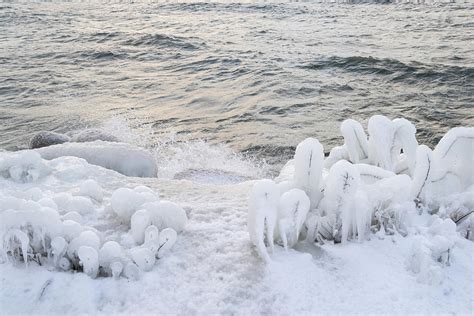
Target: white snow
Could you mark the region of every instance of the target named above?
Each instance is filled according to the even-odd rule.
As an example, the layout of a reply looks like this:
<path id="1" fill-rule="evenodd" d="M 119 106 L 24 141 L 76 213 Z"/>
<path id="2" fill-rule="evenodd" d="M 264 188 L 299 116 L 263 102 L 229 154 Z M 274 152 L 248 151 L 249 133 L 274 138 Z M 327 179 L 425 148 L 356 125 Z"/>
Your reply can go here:
<path id="1" fill-rule="evenodd" d="M 62 157 L 48 161 L 26 151 L 14 153 L 0 152 L 0 284 L 0 310 L 5 314 L 283 314 L 473 314 L 472 295 L 474 289 L 473 242 L 465 238 L 473 222 L 471 214 L 458 225 L 453 223 L 474 208 L 474 187 L 467 176 L 472 158 L 469 139 L 472 128 L 459 132 L 450 132 L 435 150 L 418 146 L 421 157 L 433 157 L 433 174 L 416 204 L 412 188 L 422 186 L 427 164 L 415 157 L 414 173 L 399 170 L 398 164 L 409 167 L 407 145 L 393 159 L 392 169 L 387 170 L 361 158 L 358 163 L 351 163 L 348 154 L 332 162 L 333 172 L 321 167 L 318 186 L 322 200 L 308 211 L 306 222 L 300 225 L 309 197 L 295 183 L 295 162 L 288 163 L 277 180 L 251 181 L 226 185 L 177 180 L 127 177 L 74 157 Z M 315 244 L 307 227 L 313 218 L 320 229 L 328 223 L 329 214 L 339 214 L 342 227 L 348 227 L 341 234 L 341 244 L 320 237 Z M 135 212 L 150 213 L 150 222 L 137 220 L 143 226 L 132 224 Z M 287 250 L 280 238 L 281 230 L 287 234 Z M 458 185 L 448 191 L 444 186 L 457 181 Z M 11 174 L 9 169 L 18 167 L 21 172 Z M 116 192 L 121 192 L 132 199 L 123 199 Z M 136 241 L 133 225 L 140 233 Z M 102 192 L 102 199 L 97 199 L 94 193 Z M 292 208 L 296 200 L 302 208 Z M 42 259 L 32 254 L 43 253 Z M 172 213 L 177 219 L 168 221 Z M 279 220 L 286 224 L 280 229 Z"/>

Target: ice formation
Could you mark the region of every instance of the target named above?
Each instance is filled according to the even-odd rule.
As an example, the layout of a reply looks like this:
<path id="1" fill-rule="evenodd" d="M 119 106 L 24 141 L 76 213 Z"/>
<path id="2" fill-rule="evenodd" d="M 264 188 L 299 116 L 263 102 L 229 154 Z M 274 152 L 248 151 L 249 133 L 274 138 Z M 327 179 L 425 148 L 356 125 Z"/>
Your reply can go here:
<path id="1" fill-rule="evenodd" d="M 310 199 L 312 206 L 317 206 L 321 197 L 320 187 L 321 173 L 323 168 L 324 156 L 323 147 L 319 142 L 319 141 L 313 138 L 307 138 L 298 145 L 295 152 L 295 174 L 294 178 L 295 186 L 305 191 Z"/>
<path id="2" fill-rule="evenodd" d="M 49 160 L 65 156 L 71 156 L 85 159 L 88 163 L 100 166 L 109 169 L 114 170 L 127 176 L 144 177 L 157 177 L 157 166 L 154 158 L 152 154 L 144 149 L 125 143 L 121 143 L 98 141 L 93 142 L 77 143 L 67 143 L 40 148 L 35 150 L 44 159 Z"/>
<path id="3" fill-rule="evenodd" d="M 0 156 L 0 177 L 9 178 L 17 182 L 33 182 L 46 175 L 50 172 L 49 168 L 45 164 L 38 153 L 31 151 L 24 151 L 26 152 L 4 153 Z"/>
<path id="4" fill-rule="evenodd" d="M 408 266 L 410 270 L 420 274 L 419 279 L 430 283 L 439 273 L 440 263 L 447 264 L 450 250 L 454 247 L 456 235 L 472 239 L 474 198 L 474 128 L 461 127 L 450 129 L 433 150 L 417 143 L 415 126 L 405 119 L 392 119 L 376 114 L 368 121 L 368 138 L 361 124 L 353 120 L 346 120 L 341 125 L 341 132 L 344 138 L 344 145 L 333 148 L 323 163 L 323 148 L 317 139 L 307 138 L 297 146 L 294 159 L 285 165 L 275 182 L 268 180 L 257 182 L 250 193 L 248 230 L 252 241 L 261 257 L 268 261 L 270 257 L 265 246 L 272 248 L 275 241 L 286 248 L 295 246 L 303 233 L 308 241 L 324 243 L 329 240 L 337 243 L 352 240 L 363 241 L 371 238 L 371 232 L 381 239 L 386 235 L 420 235 L 413 247 Z M 423 217 L 429 219 L 428 229 L 420 225 Z M 306 208 L 306 200 L 309 196 L 310 204 Z M 301 212 L 295 205 L 302 206 Z"/>
<path id="5" fill-rule="evenodd" d="M 248 227 L 251 240 L 257 248 L 259 255 L 266 260 L 270 260 L 266 247 L 269 246 L 272 250 L 274 246 L 274 231 L 277 223 L 279 196 L 280 194 L 277 185 L 272 180 L 265 179 L 256 182 L 250 194 L 250 204 L 248 216 Z"/>
<path id="6" fill-rule="evenodd" d="M 92 278 L 109 276 L 116 278 L 123 276 L 133 279 L 140 278 L 140 271 L 144 272 L 153 269 L 156 260 L 165 256 L 177 241 L 177 233 L 184 230 L 187 220 L 186 214 L 182 208 L 172 202 L 160 201 L 157 193 L 148 187 L 140 186 L 133 188 L 119 188 L 112 192 L 101 187 L 98 182 L 90 177 L 98 172 L 112 172 L 102 168 L 84 164 L 82 159 L 66 157 L 49 161 L 43 160 L 36 151 L 22 151 L 17 153 L 0 152 L 0 262 L 8 261 L 14 264 L 22 262 L 27 266 L 33 263 L 63 271 L 75 270 L 84 272 Z M 62 173 L 73 168 L 76 178 L 70 174 L 64 178 Z M 51 188 L 59 188 L 60 192 L 50 192 Z M 75 184 L 66 189 L 68 181 Z M 86 172 L 83 168 L 96 168 Z"/>
<path id="7" fill-rule="evenodd" d="M 306 219 L 306 217 L 310 207 L 310 201 L 305 192 L 299 189 L 292 189 L 281 195 L 279 203 L 278 226 L 278 233 L 279 233 L 285 248 L 292 247 L 297 243 L 301 230 Z"/>

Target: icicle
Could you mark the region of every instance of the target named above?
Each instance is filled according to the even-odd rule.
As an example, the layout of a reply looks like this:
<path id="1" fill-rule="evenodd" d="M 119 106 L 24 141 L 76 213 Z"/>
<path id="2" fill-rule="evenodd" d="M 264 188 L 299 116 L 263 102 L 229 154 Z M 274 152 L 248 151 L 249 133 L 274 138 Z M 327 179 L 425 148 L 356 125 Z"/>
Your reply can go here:
<path id="1" fill-rule="evenodd" d="M 292 189 L 281 196 L 279 204 L 279 233 L 286 248 L 287 246 L 292 247 L 297 243 L 300 231 L 306 219 L 306 217 L 310 207 L 310 201 L 305 192 L 299 189 Z"/>
<path id="2" fill-rule="evenodd" d="M 400 154 L 401 149 L 406 157 L 410 175 L 413 175 L 415 167 L 416 159 L 416 152 L 418 145 L 416 138 L 416 129 L 414 125 L 405 119 L 401 118 L 401 119 L 393 119 L 394 133 L 394 145 L 392 148 L 392 161 L 398 161 Z"/>
<path id="3" fill-rule="evenodd" d="M 428 147 L 424 145 L 420 145 L 417 150 L 416 163 L 412 184 L 411 191 L 412 197 L 419 205 L 424 199 L 423 192 L 431 180 L 433 172 L 433 153 Z"/>
<path id="4" fill-rule="evenodd" d="M 324 154 L 323 147 L 316 138 L 307 138 L 298 145 L 295 152 L 295 177 L 294 179 L 296 187 L 305 191 L 310 199 L 311 203 L 311 207 L 316 208 L 320 200 L 321 199 L 320 182 L 322 175 L 322 170 L 324 162 Z"/>
<path id="5" fill-rule="evenodd" d="M 59 268 L 59 264 L 60 260 L 64 255 L 66 253 L 68 244 L 64 238 L 60 236 L 57 236 L 51 240 L 51 245 L 53 257 L 54 265 Z"/>
<path id="6" fill-rule="evenodd" d="M 351 162 L 355 163 L 359 163 L 360 161 L 368 158 L 368 145 L 367 136 L 364 131 L 362 125 L 358 122 L 352 119 L 346 119 L 341 125 L 340 129 L 345 141 L 345 145 L 348 151 L 349 158 Z"/>
<path id="7" fill-rule="evenodd" d="M 270 260 L 265 245 L 265 238 L 272 251 L 274 244 L 274 240 L 273 232 L 276 225 L 278 212 L 279 190 L 277 185 L 271 180 L 264 179 L 256 182 L 253 187 L 250 194 L 248 221 L 248 228 L 251 240 L 257 248 L 259 255 L 266 260 Z"/>
<path id="8" fill-rule="evenodd" d="M 145 230 L 147 227 L 151 225 L 151 218 L 148 211 L 144 210 L 137 210 L 131 217 L 131 233 L 134 239 L 137 244 L 141 244 L 144 242 L 144 238 Z"/>

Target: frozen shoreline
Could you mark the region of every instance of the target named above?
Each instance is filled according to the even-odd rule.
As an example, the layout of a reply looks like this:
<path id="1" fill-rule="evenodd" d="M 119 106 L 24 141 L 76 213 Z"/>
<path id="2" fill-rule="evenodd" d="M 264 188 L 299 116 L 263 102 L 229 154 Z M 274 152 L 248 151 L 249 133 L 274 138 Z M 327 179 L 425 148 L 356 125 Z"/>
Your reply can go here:
<path id="1" fill-rule="evenodd" d="M 43 267 L 31 260 L 26 268 L 23 262 L 10 263 L 4 256 L 0 267 L 0 310 L 7 314 L 141 313 L 166 314 L 336 314 L 344 313 L 361 314 L 472 313 L 472 296 L 474 280 L 473 260 L 474 244 L 457 233 L 446 237 L 451 243 L 448 264 L 435 263 L 428 253 L 417 273 L 410 267 L 419 240 L 431 234 L 437 241 L 445 242 L 444 237 L 434 225 L 441 219 L 427 213 L 411 215 L 413 229 L 409 230 L 404 238 L 398 231 L 370 233 L 367 238 L 339 242 L 327 241 L 322 245 L 300 240 L 293 249 L 285 250 L 277 244 L 268 263 L 260 258 L 249 237 L 247 222 L 249 193 L 258 181 L 237 178 L 232 174 L 209 172 L 200 173 L 190 172 L 190 180 L 128 177 L 109 169 L 87 163 L 84 159 L 73 157 L 61 157 L 45 160 L 24 152 L 12 153 L 0 152 L 0 201 L 14 206 L 0 205 L 0 215 L 12 208 L 25 209 L 81 197 L 81 203 L 64 204 L 58 208 L 61 218 L 78 218 L 84 228 L 98 233 L 101 242 L 116 241 L 127 247 L 135 247 L 128 223 L 119 220 L 113 206 L 112 195 L 119 188 L 148 187 L 162 199 L 173 201 L 185 210 L 188 220 L 185 230 L 179 235 L 175 245 L 146 272 L 140 272 L 139 280 L 122 277 L 115 279 L 101 274 L 96 279 L 77 271 L 61 271 L 46 259 Z M 290 185 L 289 181 L 295 176 L 301 156 L 286 166 L 277 180 L 283 190 Z M 374 172 L 381 177 L 395 177 L 392 171 L 382 172 L 355 164 L 360 172 Z M 91 208 L 78 216 L 68 213 L 77 206 Z M 101 190 L 88 190 L 80 189 L 87 183 L 96 183 Z M 331 170 L 324 169 L 322 181 L 326 183 Z M 471 194 L 468 188 L 463 194 L 468 204 Z M 8 223 L 2 223 L 2 233 L 9 229 Z"/>
<path id="2" fill-rule="evenodd" d="M 318 313 L 448 313 L 467 314 L 471 313 L 473 275 L 472 260 L 473 246 L 471 241 L 459 239 L 452 257 L 452 265 L 443 269 L 444 279 L 441 285 L 430 285 L 417 282 L 416 275 L 407 271 L 405 265 L 406 256 L 413 237 L 388 236 L 381 240 L 375 237 L 364 243 L 351 242 L 345 245 L 301 246 L 300 250 L 277 250 L 270 265 L 266 265 L 258 257 L 249 240 L 246 226 L 247 206 L 247 193 L 253 182 L 220 186 L 193 183 L 185 180 L 170 180 L 130 178 L 93 166 L 86 166 L 91 171 L 86 176 L 96 180 L 107 192 L 124 185 L 146 185 L 183 206 L 189 215 L 188 226 L 169 255 L 159 260 L 152 271 L 144 274 L 139 281 L 105 278 L 91 279 L 86 274 L 49 271 L 44 267 L 30 266 L 27 270 L 21 265 L 14 267 L 9 264 L 0 264 L 2 282 L 0 308 L 6 313 L 60 314 L 65 313 L 155 313 L 187 314 L 232 313 L 240 314 L 269 313 L 275 314 Z M 66 191 L 75 189 L 81 178 L 57 183 L 43 184 L 44 191 L 55 190 Z M 74 158 L 59 158 L 71 161 L 71 167 L 75 165 Z M 103 198 L 109 198 L 109 192 Z M 49 279 L 49 285 L 43 290 Z"/>

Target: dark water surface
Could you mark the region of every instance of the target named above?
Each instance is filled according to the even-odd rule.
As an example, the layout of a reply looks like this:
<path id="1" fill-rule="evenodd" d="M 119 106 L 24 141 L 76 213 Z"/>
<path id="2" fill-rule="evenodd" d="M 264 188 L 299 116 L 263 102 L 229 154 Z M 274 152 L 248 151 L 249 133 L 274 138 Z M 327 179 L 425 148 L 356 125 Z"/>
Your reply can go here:
<path id="1" fill-rule="evenodd" d="M 319 138 L 327 150 L 340 142 L 339 126 L 341 121 L 350 117 L 366 122 L 371 115 L 378 114 L 406 118 L 417 124 L 419 141 L 433 145 L 449 128 L 460 125 L 473 125 L 474 83 L 474 7 L 470 4 L 398 5 L 359 4 L 355 5 L 298 3 L 276 4 L 162 3 L 102 4 L 92 3 L 4 3 L 0 5 L 0 148 L 9 149 L 23 148 L 33 133 L 42 130 L 65 132 L 87 126 L 100 126 L 112 117 L 126 117 L 135 128 L 151 131 L 151 142 L 159 142 L 172 133 L 181 140 L 205 139 L 209 144 L 225 144 L 237 152 L 244 152 L 278 164 L 288 159 L 297 143 L 309 135 Z"/>

